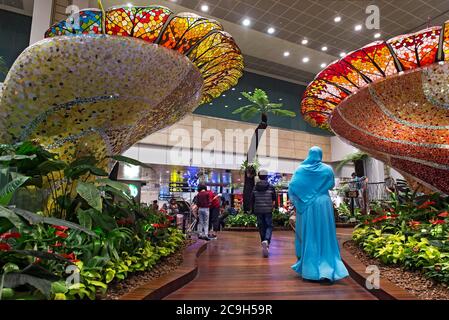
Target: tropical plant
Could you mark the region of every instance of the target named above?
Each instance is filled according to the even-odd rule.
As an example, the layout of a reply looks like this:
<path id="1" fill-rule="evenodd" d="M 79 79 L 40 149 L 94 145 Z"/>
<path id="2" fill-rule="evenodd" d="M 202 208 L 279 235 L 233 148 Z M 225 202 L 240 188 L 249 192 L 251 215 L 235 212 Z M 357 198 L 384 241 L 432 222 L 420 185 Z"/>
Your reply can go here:
<path id="1" fill-rule="evenodd" d="M 257 217 L 254 215 L 240 213 L 234 216 L 229 216 L 226 222 L 228 227 L 256 227 L 257 225 Z"/>
<path id="2" fill-rule="evenodd" d="M 351 162 L 354 162 L 366 159 L 369 155 L 366 153 L 361 151 L 357 151 L 357 152 L 346 155 L 342 161 L 337 165 L 336 170 L 337 171 L 338 171 L 346 165 Z"/>
<path id="3" fill-rule="evenodd" d="M 269 113 L 278 116 L 295 117 L 296 113 L 292 111 L 282 109 L 283 103 L 271 103 L 265 91 L 261 89 L 256 88 L 253 94 L 246 92 L 241 93 L 251 104 L 241 107 L 232 112 L 235 114 L 241 114 L 242 120 L 248 120 L 255 116 L 255 115 L 259 114 L 266 118 Z"/>

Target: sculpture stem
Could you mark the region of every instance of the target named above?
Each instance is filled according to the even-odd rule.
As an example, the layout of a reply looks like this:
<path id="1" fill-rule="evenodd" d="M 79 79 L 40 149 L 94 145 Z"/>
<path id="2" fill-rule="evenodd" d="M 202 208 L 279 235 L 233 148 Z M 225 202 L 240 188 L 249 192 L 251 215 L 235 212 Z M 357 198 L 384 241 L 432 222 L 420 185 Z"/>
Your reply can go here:
<path id="1" fill-rule="evenodd" d="M 105 28 L 105 24 L 106 14 L 101 0 L 98 0 L 98 5 L 102 12 L 102 33 L 105 34 L 106 32 Z"/>

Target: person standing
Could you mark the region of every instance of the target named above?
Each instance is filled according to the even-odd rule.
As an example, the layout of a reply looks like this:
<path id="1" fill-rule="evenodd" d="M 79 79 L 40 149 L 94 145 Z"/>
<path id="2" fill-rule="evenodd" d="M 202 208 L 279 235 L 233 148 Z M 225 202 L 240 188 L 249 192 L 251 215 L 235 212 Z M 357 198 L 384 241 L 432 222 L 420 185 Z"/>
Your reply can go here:
<path id="1" fill-rule="evenodd" d="M 159 210 L 158 200 L 154 200 L 152 204 L 152 209 L 156 212 L 160 211 Z"/>
<path id="2" fill-rule="evenodd" d="M 221 194 L 217 194 L 217 195 L 211 190 L 209 190 L 210 201 L 211 203 L 210 207 L 209 224 L 209 230 L 210 232 L 208 236 L 211 239 L 215 239 L 218 237 L 217 236 L 216 232 L 219 231 L 219 222 L 220 208 L 220 204 Z"/>
<path id="3" fill-rule="evenodd" d="M 208 236 L 209 230 L 209 218 L 211 202 L 210 194 L 207 190 L 206 185 L 200 185 L 198 188 L 198 193 L 196 197 L 196 204 L 198 207 L 198 234 L 199 234 L 198 238 L 204 240 L 208 241 L 210 240 Z"/>
<path id="4" fill-rule="evenodd" d="M 276 193 L 274 187 L 268 183 L 268 174 L 265 170 L 261 170 L 258 175 L 260 180 L 256 184 L 251 195 L 251 212 L 257 216 L 257 223 L 259 230 L 261 241 L 263 257 L 268 257 L 269 253 L 269 248 L 271 241 L 273 228 L 272 221 L 272 212 L 276 205 Z"/>
<path id="5" fill-rule="evenodd" d="M 289 197 L 293 202 L 297 212 L 296 219 L 296 236 L 295 243 L 297 262 L 292 267 L 303 279 L 312 280 L 322 280 L 327 279 L 332 282 L 348 277 L 348 272 L 341 259 L 336 233 L 333 205 L 328 191 L 335 187 L 334 173 L 331 167 L 322 163 L 322 149 L 315 146 L 309 150 L 308 158 L 300 164 L 289 185 Z"/>

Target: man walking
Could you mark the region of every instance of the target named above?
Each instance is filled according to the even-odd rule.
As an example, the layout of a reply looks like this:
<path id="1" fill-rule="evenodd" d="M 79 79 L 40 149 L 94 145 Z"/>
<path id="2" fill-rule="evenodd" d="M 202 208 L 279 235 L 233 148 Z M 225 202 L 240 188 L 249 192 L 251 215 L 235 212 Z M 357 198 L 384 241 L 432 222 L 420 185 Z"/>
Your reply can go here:
<path id="1" fill-rule="evenodd" d="M 272 214 L 273 210 L 276 205 L 276 193 L 274 187 L 269 184 L 267 180 L 268 178 L 268 174 L 265 170 L 261 170 L 258 175 L 260 180 L 254 187 L 251 198 L 251 212 L 257 216 L 257 222 L 261 239 L 263 257 L 268 257 L 269 253 L 269 248 L 271 241 L 273 227 L 272 224 Z"/>
<path id="2" fill-rule="evenodd" d="M 205 185 L 199 185 L 198 189 L 198 193 L 196 197 L 196 204 L 198 207 L 198 227 L 199 239 L 205 240 L 209 241 L 210 240 L 208 236 L 209 230 L 209 216 L 210 212 L 209 211 L 211 204 L 211 200 L 210 195 Z"/>

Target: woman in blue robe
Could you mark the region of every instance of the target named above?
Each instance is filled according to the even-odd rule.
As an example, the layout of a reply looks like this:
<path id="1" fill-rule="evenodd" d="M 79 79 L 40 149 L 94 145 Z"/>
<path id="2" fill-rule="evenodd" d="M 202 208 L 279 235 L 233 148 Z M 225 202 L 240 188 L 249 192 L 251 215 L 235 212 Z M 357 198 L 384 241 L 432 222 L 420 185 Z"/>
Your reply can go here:
<path id="1" fill-rule="evenodd" d="M 337 239 L 333 205 L 328 191 L 333 189 L 335 185 L 333 169 L 329 166 L 322 163 L 322 149 L 314 145 L 310 150 L 306 160 L 302 162 L 296 171 L 289 185 L 289 196 L 296 209 L 296 234 L 295 245 L 298 262 L 291 267 L 304 279 L 311 280 L 328 280 L 332 282 L 347 277 L 348 272 L 341 259 L 339 247 Z"/>

